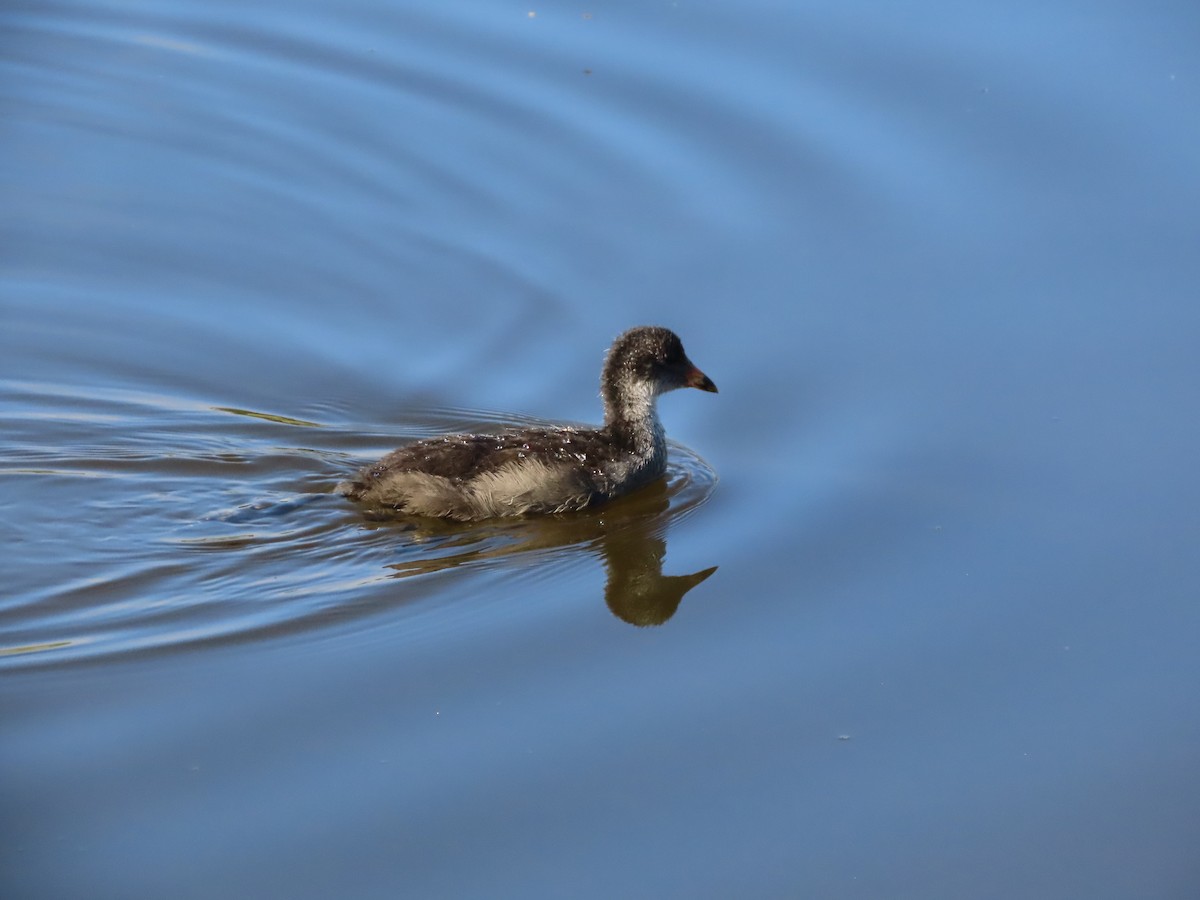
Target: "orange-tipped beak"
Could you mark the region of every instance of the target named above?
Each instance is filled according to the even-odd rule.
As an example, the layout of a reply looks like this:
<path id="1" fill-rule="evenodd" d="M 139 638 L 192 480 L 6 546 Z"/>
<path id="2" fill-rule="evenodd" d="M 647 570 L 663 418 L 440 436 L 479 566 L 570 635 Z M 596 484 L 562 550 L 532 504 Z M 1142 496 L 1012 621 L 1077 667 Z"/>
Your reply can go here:
<path id="1" fill-rule="evenodd" d="M 693 387 L 708 392 L 717 393 L 718 389 L 711 379 L 696 367 L 692 365 L 685 378 L 685 382 L 688 387 Z"/>

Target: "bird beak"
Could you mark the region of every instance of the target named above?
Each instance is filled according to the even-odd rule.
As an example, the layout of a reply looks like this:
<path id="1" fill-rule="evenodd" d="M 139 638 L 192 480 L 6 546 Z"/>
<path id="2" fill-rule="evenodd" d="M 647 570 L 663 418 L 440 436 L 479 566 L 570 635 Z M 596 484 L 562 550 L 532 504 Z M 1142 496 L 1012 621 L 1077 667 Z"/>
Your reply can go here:
<path id="1" fill-rule="evenodd" d="M 717 393 L 718 389 L 709 377 L 693 365 L 687 372 L 685 376 L 685 386 L 692 387 L 708 392 Z"/>

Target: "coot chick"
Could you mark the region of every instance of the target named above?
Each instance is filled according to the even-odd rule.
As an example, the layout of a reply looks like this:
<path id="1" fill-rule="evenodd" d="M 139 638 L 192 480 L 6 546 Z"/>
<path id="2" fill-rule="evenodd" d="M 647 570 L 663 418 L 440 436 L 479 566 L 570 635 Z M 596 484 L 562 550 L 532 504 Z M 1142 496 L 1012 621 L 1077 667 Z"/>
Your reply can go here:
<path id="1" fill-rule="evenodd" d="M 625 332 L 614 341 L 605 359 L 600 382 L 605 418 L 601 428 L 539 427 L 506 430 L 495 434 L 457 434 L 415 442 L 392 452 L 336 488 L 350 499 L 408 514 L 462 520 L 579 510 L 621 496 L 663 475 L 667 457 L 665 433 L 656 411 L 657 396 L 677 388 L 690 387 L 716 393 L 716 385 L 688 359 L 679 337 L 665 327 L 643 326 Z"/>

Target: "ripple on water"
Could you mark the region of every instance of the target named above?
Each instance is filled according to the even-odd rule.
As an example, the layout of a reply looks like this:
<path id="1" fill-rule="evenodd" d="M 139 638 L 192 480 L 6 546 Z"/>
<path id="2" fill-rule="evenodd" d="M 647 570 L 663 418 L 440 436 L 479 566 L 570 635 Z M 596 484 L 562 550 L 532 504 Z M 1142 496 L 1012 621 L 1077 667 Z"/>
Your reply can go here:
<path id="1" fill-rule="evenodd" d="M 618 255 L 602 216 L 580 218 L 578 209 L 608 210 L 614 188 L 645 199 L 646 215 L 694 196 L 695 180 L 716 187 L 733 168 L 666 143 L 638 72 L 601 83 L 582 74 L 595 55 L 590 27 L 575 16 L 554 26 L 478 3 L 476 27 L 462 28 L 462 11 L 380 9 L 369 19 L 321 8 L 249 11 L 235 25 L 197 6 L 129 11 L 68 3 L 15 6 L 7 22 L 19 37 L 0 69 L 22 87 L 11 107 L 21 189 L 10 197 L 19 261 L 5 277 L 8 362 L 28 380 L 0 384 L 0 469 L 19 519 L 0 526 L 22 563 L 0 604 L 0 666 L 58 664 L 326 627 L 420 600 L 444 601 L 456 573 L 503 567 L 525 580 L 597 560 L 607 568 L 610 607 L 627 622 L 661 622 L 686 585 L 661 576 L 666 528 L 705 501 L 716 479 L 700 458 L 675 444 L 664 483 L 593 513 L 467 527 L 370 521 L 328 490 L 350 470 L 402 441 L 345 407 L 266 408 L 279 396 L 358 397 L 359 409 L 401 392 L 383 375 L 419 340 L 423 352 L 408 354 L 403 389 L 416 394 L 476 375 L 480 358 L 504 359 L 520 346 L 530 372 L 562 365 L 561 325 L 563 260 L 583 246 L 584 269 L 604 269 Z M 522 422 L 513 417 L 444 408 L 407 400 L 403 439 Z M 687 168 L 660 165 L 667 152 L 691 160 Z M 641 145 L 629 139 L 645 129 L 659 137 Z M 593 280 L 583 276 L 572 286 L 586 297 Z"/>
<path id="2" fill-rule="evenodd" d="M 6 382 L 0 405 L 0 422 L 11 437 L 0 474 L 22 509 L 35 509 L 27 521 L 5 528 L 11 548 L 25 556 L 24 579 L 0 604 L 0 666 L 55 665 L 283 636 L 307 630 L 337 627 L 412 605 L 436 612 L 460 573 L 505 568 L 507 578 L 534 579 L 575 566 L 607 566 L 609 604 L 615 614 L 635 624 L 653 624 L 668 618 L 685 590 L 709 573 L 673 578 L 661 575 L 667 529 L 706 501 L 717 480 L 711 469 L 687 448 L 672 443 L 667 477 L 660 483 L 595 511 L 535 519 L 497 520 L 466 526 L 433 521 L 372 520 L 331 491 L 334 484 L 358 465 L 406 440 L 439 432 L 546 423 L 532 419 L 436 408 L 416 414 L 409 433 L 389 436 L 307 410 L 295 415 L 180 402 L 130 391 L 65 389 L 55 385 Z M 20 424 L 31 407 L 40 411 L 37 429 L 23 436 Z M 90 486 L 79 499 L 79 479 Z"/>

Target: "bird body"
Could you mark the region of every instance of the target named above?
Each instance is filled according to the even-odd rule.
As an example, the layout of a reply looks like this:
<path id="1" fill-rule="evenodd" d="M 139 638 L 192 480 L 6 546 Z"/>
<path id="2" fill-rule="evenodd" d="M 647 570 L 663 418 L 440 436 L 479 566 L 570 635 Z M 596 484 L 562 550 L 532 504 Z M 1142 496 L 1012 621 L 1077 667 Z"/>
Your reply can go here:
<path id="1" fill-rule="evenodd" d="M 389 454 L 337 488 L 353 500 L 407 514 L 464 520 L 580 510 L 629 492 L 656 479 L 665 472 L 667 455 L 665 432 L 657 415 L 656 398 L 666 391 L 689 386 L 716 393 L 716 386 L 688 360 L 679 338 L 667 329 L 649 326 L 629 330 L 617 338 L 608 353 L 602 373 L 601 386 L 606 422 L 601 428 L 541 427 L 505 430 L 494 434 L 458 434 L 414 442 Z"/>

